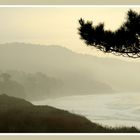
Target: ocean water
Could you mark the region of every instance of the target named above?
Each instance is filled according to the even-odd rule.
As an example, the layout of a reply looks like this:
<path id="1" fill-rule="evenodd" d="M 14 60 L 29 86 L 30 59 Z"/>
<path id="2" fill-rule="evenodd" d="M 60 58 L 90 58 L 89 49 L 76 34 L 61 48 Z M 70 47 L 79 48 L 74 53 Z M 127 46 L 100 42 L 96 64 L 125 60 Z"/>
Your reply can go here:
<path id="1" fill-rule="evenodd" d="M 48 105 L 62 109 L 70 111 L 70 112 L 82 115 L 86 117 L 90 120 L 92 121 L 103 125 L 116 127 L 121 126 L 134 126 L 138 128 L 140 128 L 140 93 L 117 93 L 113 94 L 96 94 L 92 95 L 72 96 L 64 97 L 53 99 L 48 99 L 41 101 L 32 102 L 33 104 L 40 105 Z"/>

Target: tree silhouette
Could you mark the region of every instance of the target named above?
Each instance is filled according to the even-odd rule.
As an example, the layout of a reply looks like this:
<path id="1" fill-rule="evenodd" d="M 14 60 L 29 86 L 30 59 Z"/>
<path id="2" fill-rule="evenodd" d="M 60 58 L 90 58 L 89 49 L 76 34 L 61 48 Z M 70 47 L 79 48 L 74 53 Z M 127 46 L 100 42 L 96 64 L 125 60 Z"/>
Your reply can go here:
<path id="1" fill-rule="evenodd" d="M 129 10 L 127 13 L 126 21 L 124 21 L 122 25 L 116 30 L 115 31 L 107 30 L 104 29 L 104 25 L 105 24 L 101 23 L 96 26 L 93 25 L 92 21 L 88 21 L 86 22 L 81 18 L 79 21 L 80 27 L 78 28 L 79 32 L 79 36 L 80 35 L 82 40 L 84 40 L 86 44 L 94 47 L 97 49 L 102 51 L 106 53 L 112 53 L 116 55 L 128 56 L 129 57 L 136 58 L 140 57 L 140 14 L 132 10 Z"/>

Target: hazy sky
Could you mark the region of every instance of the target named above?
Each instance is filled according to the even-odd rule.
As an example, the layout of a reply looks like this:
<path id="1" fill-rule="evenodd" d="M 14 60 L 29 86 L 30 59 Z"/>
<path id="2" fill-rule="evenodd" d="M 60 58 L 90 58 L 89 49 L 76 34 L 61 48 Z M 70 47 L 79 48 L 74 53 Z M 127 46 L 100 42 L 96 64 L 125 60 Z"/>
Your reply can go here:
<path id="1" fill-rule="evenodd" d="M 85 53 L 94 53 L 91 49 L 87 48 L 83 41 L 78 38 L 80 38 L 78 34 L 77 35 L 78 30 L 77 29 L 79 26 L 78 19 L 83 18 L 86 20 L 92 20 L 94 24 L 98 24 L 100 22 L 104 22 L 105 24 L 105 28 L 114 30 L 118 28 L 122 23 L 126 16 L 128 9 L 133 9 L 139 12 L 140 12 L 140 6 L 139 8 L 113 7 L 95 7 L 89 8 L 86 7 L 82 8 L 78 7 L 74 8 L 70 7 L 56 7 L 58 8 L 50 7 L 41 8 L 43 7 L 29 8 L 21 8 L 17 7 L 19 8 L 0 8 L 0 20 L 1 18 L 0 25 L 0 41 L 1 43 L 10 42 L 23 42 L 41 44 L 50 45 L 54 44 L 55 45 L 61 45 L 73 50 L 74 51 Z"/>

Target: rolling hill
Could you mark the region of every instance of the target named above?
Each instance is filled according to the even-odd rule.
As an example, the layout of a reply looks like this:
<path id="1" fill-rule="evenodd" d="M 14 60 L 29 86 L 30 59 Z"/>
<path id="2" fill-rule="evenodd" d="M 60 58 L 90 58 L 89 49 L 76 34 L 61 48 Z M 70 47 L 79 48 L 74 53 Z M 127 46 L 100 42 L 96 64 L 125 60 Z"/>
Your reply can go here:
<path id="1" fill-rule="evenodd" d="M 63 47 L 57 46 L 45 46 L 29 44 L 19 43 L 11 43 L 9 44 L 1 44 L 0 47 L 0 61 L 1 73 L 6 71 L 7 72 L 12 76 L 13 80 L 18 82 L 26 88 L 27 84 L 26 84 L 30 79 L 35 82 L 36 73 L 40 73 L 44 74 L 44 78 L 48 79 L 49 86 L 48 89 L 51 87 L 50 91 L 46 90 L 46 93 L 40 89 L 41 92 L 37 94 L 40 94 L 34 98 L 33 98 L 32 93 L 35 94 L 36 92 L 28 92 L 27 95 L 28 99 L 33 99 L 37 99 L 42 96 L 44 99 L 44 95 L 48 92 L 50 92 L 48 97 L 71 96 L 69 95 L 81 94 L 81 95 L 85 94 L 106 93 L 110 93 L 114 92 L 114 91 L 111 85 L 106 82 L 102 80 L 98 79 L 98 74 L 96 74 L 96 71 L 98 71 L 98 67 L 94 63 L 95 67 L 91 65 L 94 61 L 92 63 L 92 59 L 87 56 L 75 53 Z M 35 87 L 31 89 L 36 89 L 37 92 L 36 85 L 36 87 Z M 28 85 L 30 85 L 30 82 L 28 82 Z M 33 77 L 32 79 L 30 78 Z"/>
<path id="2" fill-rule="evenodd" d="M 40 72 L 46 75 L 48 77 L 45 79 L 53 79 L 49 86 L 54 90 L 47 91 L 50 97 L 55 97 L 75 95 L 92 94 L 106 93 L 123 92 L 140 92 L 140 87 L 139 85 L 140 81 L 140 77 L 139 73 L 140 65 L 139 61 L 131 62 L 113 58 L 105 58 L 97 57 L 89 55 L 85 55 L 76 53 L 69 50 L 64 47 L 54 45 L 50 46 L 29 44 L 23 43 L 9 43 L 5 44 L 0 44 L 0 69 L 2 72 L 9 71 L 15 81 L 19 82 L 21 85 L 24 82 L 20 80 L 23 76 L 16 76 L 19 75 L 10 71 L 25 72 L 27 74 Z M 45 93 L 41 92 L 39 96 L 44 98 Z M 31 97 L 35 92 L 32 94 L 28 92 L 28 96 L 31 100 Z M 34 100 L 39 98 L 38 95 Z"/>
<path id="3" fill-rule="evenodd" d="M 7 94 L 2 94 L 0 97 L 0 133 L 102 133 L 111 133 L 115 132 L 124 133 L 135 133 L 140 131 L 134 127 L 126 128 L 127 127 L 115 128 L 107 128 L 92 122 L 85 118 L 85 117 L 70 113 L 67 111 L 62 110 L 48 106 L 36 106 L 25 100 L 9 96 L 5 95 Z"/>

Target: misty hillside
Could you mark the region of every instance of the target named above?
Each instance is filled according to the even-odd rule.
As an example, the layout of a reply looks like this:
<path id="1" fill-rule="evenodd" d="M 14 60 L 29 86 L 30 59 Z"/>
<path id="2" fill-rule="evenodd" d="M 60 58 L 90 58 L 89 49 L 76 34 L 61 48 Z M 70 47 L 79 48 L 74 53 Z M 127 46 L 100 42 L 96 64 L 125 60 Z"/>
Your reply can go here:
<path id="1" fill-rule="evenodd" d="M 95 123 L 93 123 L 84 117 L 74 114 L 70 113 L 67 111 L 62 110 L 48 106 L 36 106 L 27 101 L 26 100 L 13 97 L 4 94 L 0 96 L 0 133 L 101 133 L 102 132 L 106 133 L 110 132 L 110 133 L 114 132 L 123 133 L 135 133 L 140 131 L 134 127 L 126 128 L 128 127 L 114 128 L 110 128 L 102 127 L 102 126 Z"/>
<path id="2" fill-rule="evenodd" d="M 43 99 L 49 97 L 56 97 L 79 94 L 85 94 L 106 93 L 110 93 L 114 91 L 111 86 L 102 80 L 98 80 L 97 74 L 92 72 L 89 66 L 85 61 L 85 57 L 81 55 L 75 53 L 63 47 L 57 46 L 42 46 L 29 44 L 17 43 L 12 43 L 10 44 L 6 44 L 0 45 L 0 61 L 1 73 L 6 72 L 11 75 L 12 80 L 17 82 L 23 86 L 27 98 L 35 100 L 39 99 Z M 0 92 L 10 95 L 7 91 L 3 90 Z M 17 92 L 18 94 L 21 92 L 16 91 Z"/>
<path id="3" fill-rule="evenodd" d="M 18 97 L 30 100 L 41 100 L 45 98 L 49 98 L 55 96 L 55 92 L 58 88 L 59 89 L 61 81 L 57 79 L 46 75 L 40 72 L 34 73 L 27 73 L 22 71 L 10 70 L 3 73 L 4 72 L 0 72 L 0 93 L 3 94 L 5 93 L 10 96 Z"/>
<path id="4" fill-rule="evenodd" d="M 140 85 L 139 87 L 140 80 L 140 74 L 139 76 L 140 62 L 134 62 L 136 63 L 130 62 L 122 61 L 118 59 L 108 58 L 103 58 L 87 55 L 78 54 L 60 46 L 46 46 L 29 44 L 19 43 L 8 43 L 6 44 L 0 44 L 0 67 L 1 73 L 7 71 L 16 70 L 18 74 L 18 72 L 25 72 L 25 76 L 31 73 L 34 75 L 38 72 L 40 72 L 44 74 L 51 79 L 53 79 L 50 85 L 52 90 L 54 91 L 50 91 L 50 96 L 60 96 L 80 94 L 88 94 L 103 93 L 124 92 L 140 92 Z M 19 82 L 23 85 L 23 80 L 21 83 L 18 76 L 18 78 L 13 79 Z M 17 74 L 10 73 L 15 77 L 17 77 Z M 27 83 L 27 79 L 24 83 Z M 53 87 L 53 82 L 55 83 Z M 41 94 L 44 95 L 44 93 Z"/>

